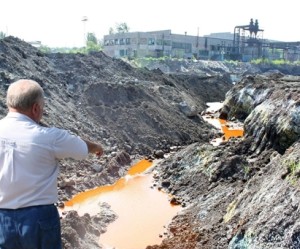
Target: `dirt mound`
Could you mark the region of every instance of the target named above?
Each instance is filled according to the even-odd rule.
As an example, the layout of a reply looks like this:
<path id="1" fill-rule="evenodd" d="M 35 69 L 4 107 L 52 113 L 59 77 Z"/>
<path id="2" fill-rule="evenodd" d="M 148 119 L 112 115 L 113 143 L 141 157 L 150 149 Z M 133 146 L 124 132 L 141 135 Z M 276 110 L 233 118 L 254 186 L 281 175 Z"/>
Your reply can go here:
<path id="1" fill-rule="evenodd" d="M 278 73 L 269 74 L 245 77 L 241 82 L 234 87 L 227 93 L 227 97 L 224 103 L 224 106 L 221 112 L 221 116 L 228 118 L 234 117 L 245 120 L 245 125 L 246 137 L 254 138 L 254 142 L 251 147 L 251 151 L 259 152 L 269 148 L 274 148 L 280 153 L 284 153 L 285 150 L 300 138 L 300 133 L 299 129 L 300 121 L 299 115 L 300 115 L 299 103 L 300 97 L 300 76 L 295 76 L 285 75 Z"/>
<path id="2" fill-rule="evenodd" d="M 194 141 L 207 141 L 211 135 L 211 128 L 197 115 L 206 108 L 205 103 L 209 101 L 219 101 L 223 99 L 226 93 L 232 86 L 230 80 L 217 77 L 202 78 L 196 75 L 192 77 L 184 77 L 170 76 L 145 69 L 137 69 L 120 60 L 115 60 L 106 56 L 102 53 L 93 53 L 89 55 L 75 54 L 55 54 L 43 55 L 37 49 L 22 41 L 9 36 L 0 42 L 1 73 L 0 78 L 2 90 L 2 104 L 6 85 L 19 78 L 30 78 L 36 80 L 42 84 L 45 90 L 47 99 L 46 112 L 44 122 L 48 125 L 57 125 L 99 140 L 109 147 L 117 146 L 119 150 L 123 149 L 132 154 L 150 154 L 153 149 L 163 149 L 167 146 L 178 144 L 187 144 Z M 157 141 L 165 141 L 163 145 Z M 2 110 L 3 116 L 6 111 Z"/>
<path id="3" fill-rule="evenodd" d="M 268 248 L 281 248 L 292 249 L 300 248 L 299 239 L 299 174 L 300 163 L 299 158 L 299 99 L 299 77 L 284 75 L 276 73 L 245 78 L 228 92 L 221 114 L 233 120 L 239 118 L 245 120 L 245 138 L 231 140 L 222 144 L 218 147 L 197 143 L 189 146 L 163 162 L 159 168 L 160 174 L 157 184 L 163 188 L 166 182 L 169 183 L 166 191 L 176 195 L 178 200 L 187 207 L 184 212 L 174 218 L 169 228 L 169 235 L 160 246 L 149 246 L 148 249 L 176 248 L 199 248 L 203 249 L 218 248 L 245 248 L 249 249 Z"/>

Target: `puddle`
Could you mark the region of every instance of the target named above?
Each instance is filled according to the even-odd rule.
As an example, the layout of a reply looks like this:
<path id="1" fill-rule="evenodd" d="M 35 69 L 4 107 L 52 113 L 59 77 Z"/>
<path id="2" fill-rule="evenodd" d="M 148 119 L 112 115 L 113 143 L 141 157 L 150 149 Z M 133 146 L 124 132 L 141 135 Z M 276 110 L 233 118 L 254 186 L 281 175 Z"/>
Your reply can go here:
<path id="1" fill-rule="evenodd" d="M 222 102 L 211 102 L 206 104 L 209 106 L 206 110 L 205 115 L 202 116 L 205 121 L 211 124 L 222 131 L 224 134 L 224 136 L 220 138 L 214 139 L 211 143 L 216 146 L 218 146 L 222 141 L 226 141 L 230 139 L 232 137 L 242 137 L 244 134 L 243 125 L 240 123 L 232 122 L 222 119 L 217 118 L 216 115 L 218 115 L 218 111 L 222 108 L 223 104 Z"/>
<path id="2" fill-rule="evenodd" d="M 94 189 L 79 193 L 70 200 L 66 202 L 65 201 L 65 206 L 68 207 L 72 207 L 72 209 L 77 209 L 75 210 L 80 211 L 86 203 L 87 202 L 89 203 L 94 201 L 93 197 L 94 199 L 95 197 L 97 201 L 98 196 L 102 195 L 106 193 L 109 193 L 113 191 L 117 191 L 123 188 L 130 177 L 136 174 L 139 174 L 145 171 L 152 166 L 152 162 L 151 162 L 147 160 L 141 160 L 130 168 L 128 172 L 128 175 L 120 179 L 113 184 L 111 185 L 107 185 L 99 187 Z M 96 210 L 97 214 L 98 210 Z"/>
<path id="3" fill-rule="evenodd" d="M 232 137 L 242 137 L 244 135 L 244 131 L 242 126 L 233 122 L 228 122 L 228 121 L 223 119 L 219 119 L 220 125 L 221 123 L 221 128 L 224 134 L 224 140 L 226 141 Z"/>
<path id="4" fill-rule="evenodd" d="M 105 249 L 139 249 L 144 248 L 148 245 L 160 244 L 163 238 L 159 235 L 164 233 L 164 226 L 166 226 L 181 208 L 180 206 L 172 206 L 169 201 L 170 197 L 167 194 L 152 187 L 153 181 L 153 177 L 152 173 L 145 173 L 153 164 L 145 159 L 130 168 L 128 175 L 118 180 L 115 184 L 104 186 L 78 194 L 72 199 L 65 203 L 66 210 L 76 210 L 80 216 L 86 213 L 93 215 L 99 212 L 99 202 L 105 202 L 109 204 L 118 217 L 113 223 L 109 224 L 107 232 L 100 236 L 99 244 Z"/>

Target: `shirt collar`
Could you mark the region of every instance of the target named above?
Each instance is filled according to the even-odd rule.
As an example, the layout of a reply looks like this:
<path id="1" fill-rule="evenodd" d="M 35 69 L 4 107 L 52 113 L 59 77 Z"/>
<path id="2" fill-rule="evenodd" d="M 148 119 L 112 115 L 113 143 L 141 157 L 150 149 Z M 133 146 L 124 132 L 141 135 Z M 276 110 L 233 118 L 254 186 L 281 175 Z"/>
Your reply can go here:
<path id="1" fill-rule="evenodd" d="M 36 123 L 36 122 L 26 115 L 24 114 L 22 114 L 18 112 L 8 112 L 7 117 L 10 118 L 15 118 L 19 120 L 22 120 L 27 121 L 25 120 L 32 122 Z"/>

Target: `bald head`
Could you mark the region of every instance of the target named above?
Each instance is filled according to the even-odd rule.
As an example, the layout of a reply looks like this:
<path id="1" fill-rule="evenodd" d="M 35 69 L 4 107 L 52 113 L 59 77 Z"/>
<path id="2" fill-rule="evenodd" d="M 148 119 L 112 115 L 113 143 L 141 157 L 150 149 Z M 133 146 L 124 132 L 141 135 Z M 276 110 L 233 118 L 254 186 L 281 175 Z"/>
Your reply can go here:
<path id="1" fill-rule="evenodd" d="M 7 94 L 7 100 L 6 98 L 8 108 L 10 109 L 12 108 L 16 110 L 23 111 L 27 111 L 31 109 L 34 104 L 43 102 L 44 96 L 44 92 L 41 86 L 36 82 L 32 80 L 22 79 L 11 84 L 8 89 Z"/>

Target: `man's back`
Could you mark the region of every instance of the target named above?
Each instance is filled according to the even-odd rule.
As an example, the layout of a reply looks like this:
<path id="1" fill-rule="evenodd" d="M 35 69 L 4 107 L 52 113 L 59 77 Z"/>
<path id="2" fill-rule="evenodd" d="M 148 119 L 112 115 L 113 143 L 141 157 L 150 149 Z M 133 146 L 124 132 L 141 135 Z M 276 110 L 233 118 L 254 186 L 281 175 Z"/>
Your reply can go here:
<path id="1" fill-rule="evenodd" d="M 89 152 L 100 156 L 104 153 L 101 145 L 71 134 L 66 130 L 55 128 L 48 128 L 38 125 L 42 117 L 45 104 L 43 90 L 37 82 L 26 79 L 22 79 L 10 84 L 7 92 L 6 101 L 9 111 L 6 117 L 0 121 L 0 236 L 0 248 L 13 249 L 30 249 L 34 248 L 45 249 L 62 249 L 59 213 L 54 204 L 57 200 L 57 180 L 58 168 L 57 159 L 65 158 L 82 159 L 86 158 Z"/>
<path id="2" fill-rule="evenodd" d="M 47 128 L 41 126 L 26 116 L 18 113 L 9 113 L 4 119 L 0 121 L 0 208 L 17 208 L 35 205 L 42 205 L 57 202 L 57 180 L 58 168 L 56 159 L 63 155 L 69 157 L 68 153 L 78 153 L 77 156 L 81 158 L 85 158 L 87 154 L 87 150 L 83 148 L 87 146 L 82 142 L 74 145 L 74 141 L 69 138 L 65 139 L 65 131 L 55 128 Z M 60 150 L 69 144 L 68 149 Z"/>

